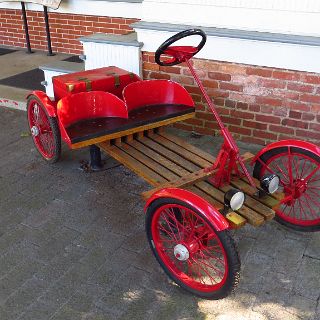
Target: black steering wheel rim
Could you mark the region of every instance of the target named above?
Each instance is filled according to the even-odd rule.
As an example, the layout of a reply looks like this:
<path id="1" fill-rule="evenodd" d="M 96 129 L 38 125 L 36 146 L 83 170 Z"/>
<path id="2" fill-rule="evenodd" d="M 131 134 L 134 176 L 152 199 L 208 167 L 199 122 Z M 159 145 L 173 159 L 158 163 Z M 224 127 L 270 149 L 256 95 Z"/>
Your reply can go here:
<path id="1" fill-rule="evenodd" d="M 168 63 L 162 62 L 160 59 L 161 55 L 164 54 L 167 49 L 174 43 L 183 38 L 194 35 L 200 35 L 202 38 L 199 44 L 194 48 L 198 49 L 191 55 L 193 56 L 199 52 L 202 49 L 206 42 L 207 37 L 203 30 L 194 28 L 196 29 L 190 29 L 182 31 L 176 34 L 169 38 L 159 46 L 155 53 L 155 62 L 161 66 L 171 66 L 176 65 L 182 62 L 184 62 L 177 59 L 175 61 Z"/>

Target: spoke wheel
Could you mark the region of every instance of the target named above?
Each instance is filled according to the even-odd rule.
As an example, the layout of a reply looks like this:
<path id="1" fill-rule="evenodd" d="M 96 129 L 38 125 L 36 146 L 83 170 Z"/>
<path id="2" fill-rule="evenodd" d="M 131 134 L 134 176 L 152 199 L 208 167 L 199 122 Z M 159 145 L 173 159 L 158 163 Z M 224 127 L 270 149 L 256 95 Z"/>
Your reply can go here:
<path id="1" fill-rule="evenodd" d="M 154 201 L 149 207 L 147 211 L 146 222 L 146 230 L 151 249 L 161 266 L 171 279 L 180 286 L 195 295 L 208 299 L 218 299 L 223 298 L 230 294 L 238 283 L 240 275 L 240 260 L 234 243 L 227 230 L 218 232 L 211 223 L 204 218 L 199 212 L 184 202 L 168 198 L 162 198 Z"/>
<path id="2" fill-rule="evenodd" d="M 276 211 L 276 215 L 275 219 L 280 223 L 299 231 L 320 231 L 320 157 L 316 154 L 297 147 L 281 147 L 269 151 L 263 154 L 260 158 L 261 161 L 256 162 L 254 170 L 254 176 L 259 179 L 264 175 L 270 173 L 275 173 L 280 177 L 281 183 L 279 191 L 284 193 L 284 197 Z"/>
<path id="3" fill-rule="evenodd" d="M 48 162 L 53 163 L 59 160 L 61 152 L 61 142 L 60 131 L 56 119 L 52 117 L 49 117 L 45 108 L 41 101 L 35 96 L 31 95 L 28 99 L 27 104 L 27 112 L 29 125 L 34 143 L 37 149 L 43 158 Z"/>

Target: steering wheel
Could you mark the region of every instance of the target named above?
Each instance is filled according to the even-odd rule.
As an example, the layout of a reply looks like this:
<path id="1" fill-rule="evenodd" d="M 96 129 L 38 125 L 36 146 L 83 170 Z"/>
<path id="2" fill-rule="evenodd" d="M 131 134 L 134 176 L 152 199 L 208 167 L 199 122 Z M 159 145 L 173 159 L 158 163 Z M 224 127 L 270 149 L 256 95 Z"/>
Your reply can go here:
<path id="1" fill-rule="evenodd" d="M 168 39 L 163 43 L 159 47 L 155 53 L 155 62 L 161 66 L 173 66 L 181 63 L 186 61 L 190 59 L 202 49 L 206 42 L 207 37 L 205 33 L 200 29 L 189 29 L 178 33 Z M 191 46 L 172 46 L 175 42 L 183 38 L 188 37 L 193 35 L 200 35 L 202 38 L 200 42 L 197 47 Z M 166 55 L 172 57 L 162 61 L 160 59 L 162 55 Z"/>

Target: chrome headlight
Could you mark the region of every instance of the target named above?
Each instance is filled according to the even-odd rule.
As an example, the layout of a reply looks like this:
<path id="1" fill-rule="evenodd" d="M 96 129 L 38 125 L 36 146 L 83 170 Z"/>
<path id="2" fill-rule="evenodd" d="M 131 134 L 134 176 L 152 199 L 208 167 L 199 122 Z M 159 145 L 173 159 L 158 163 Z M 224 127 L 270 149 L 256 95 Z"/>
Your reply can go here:
<path id="1" fill-rule="evenodd" d="M 230 189 L 229 191 L 225 193 L 224 198 L 224 202 L 225 206 L 231 208 L 233 211 L 238 210 L 241 208 L 245 200 L 245 194 L 241 191 L 237 189 Z"/>
<path id="2" fill-rule="evenodd" d="M 277 191 L 279 187 L 280 181 L 280 177 L 274 174 L 269 174 L 267 175 L 263 176 L 261 180 L 260 179 L 260 184 L 263 190 L 268 193 L 271 194 Z"/>

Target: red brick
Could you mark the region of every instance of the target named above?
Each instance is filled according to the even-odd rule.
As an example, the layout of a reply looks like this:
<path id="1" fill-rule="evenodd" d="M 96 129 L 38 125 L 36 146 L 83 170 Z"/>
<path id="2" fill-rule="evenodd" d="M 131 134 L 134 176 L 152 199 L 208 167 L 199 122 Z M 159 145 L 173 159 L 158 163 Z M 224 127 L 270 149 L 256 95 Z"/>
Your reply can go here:
<path id="1" fill-rule="evenodd" d="M 320 124 L 312 123 L 311 122 L 309 128 L 312 130 L 320 132 Z"/>
<path id="2" fill-rule="evenodd" d="M 315 114 L 311 113 L 303 113 L 302 116 L 302 120 L 311 121 L 313 121 L 315 118 Z"/>
<path id="3" fill-rule="evenodd" d="M 262 123 L 251 121 L 244 120 L 243 122 L 243 126 L 246 127 L 257 129 L 264 130 L 268 129 L 267 128 L 267 124 L 263 123 Z"/>
<path id="4" fill-rule="evenodd" d="M 231 81 L 231 76 L 232 75 L 223 73 L 215 72 L 208 72 L 208 77 L 211 79 L 225 81 Z"/>
<path id="5" fill-rule="evenodd" d="M 289 117 L 295 119 L 300 119 L 302 118 L 302 114 L 301 112 L 293 111 L 291 110 L 289 113 Z"/>
<path id="6" fill-rule="evenodd" d="M 167 74 L 163 74 L 155 72 L 151 72 L 150 74 L 150 78 L 155 79 L 161 79 L 170 80 L 170 75 Z"/>
<path id="7" fill-rule="evenodd" d="M 237 102 L 236 107 L 237 109 L 246 110 L 248 109 L 248 103 L 241 102 Z"/>
<path id="8" fill-rule="evenodd" d="M 275 140 L 277 139 L 277 135 L 273 133 L 265 131 L 257 130 L 253 130 L 253 135 L 254 137 L 266 139 L 271 140 Z"/>
<path id="9" fill-rule="evenodd" d="M 305 102 L 311 103 L 315 103 L 320 104 L 320 96 L 318 96 L 307 94 L 302 94 L 300 97 L 300 101 Z"/>
<path id="10" fill-rule="evenodd" d="M 251 131 L 252 133 L 251 129 L 240 127 L 233 126 L 229 126 L 229 130 L 232 132 L 237 133 L 242 135 L 251 136 Z"/>
<path id="11" fill-rule="evenodd" d="M 264 113 L 268 114 L 272 114 L 274 110 L 274 107 L 266 105 L 262 105 L 261 108 L 261 112 Z"/>
<path id="12" fill-rule="evenodd" d="M 254 104 L 250 104 L 249 107 L 249 111 L 258 112 L 260 112 L 261 108 L 261 106 L 259 105 Z"/>
<path id="13" fill-rule="evenodd" d="M 143 62 L 143 68 L 144 70 L 159 71 L 159 65 L 151 63 L 145 62 Z"/>
<path id="14" fill-rule="evenodd" d="M 292 135 L 294 134 L 294 129 L 282 126 L 270 125 L 269 127 L 269 131 L 272 132 L 287 134 Z"/>
<path id="15" fill-rule="evenodd" d="M 181 69 L 180 67 L 164 66 L 158 66 L 160 67 L 160 71 L 173 74 L 179 74 L 181 73 Z"/>
<path id="16" fill-rule="evenodd" d="M 225 102 L 225 106 L 231 108 L 235 108 L 237 104 L 237 102 L 232 100 L 226 99 Z"/>
<path id="17" fill-rule="evenodd" d="M 271 69 L 261 68 L 247 67 L 246 72 L 247 75 L 254 75 L 264 77 L 271 77 L 272 73 L 272 71 Z"/>
<path id="18" fill-rule="evenodd" d="M 254 119 L 254 114 L 248 112 L 244 112 L 236 110 L 237 111 L 231 111 L 231 116 L 234 117 L 244 119 Z"/>
<path id="19" fill-rule="evenodd" d="M 287 80 L 299 81 L 300 79 L 300 74 L 298 73 L 287 71 L 278 70 L 274 70 L 272 76 L 273 78 Z"/>
<path id="20" fill-rule="evenodd" d="M 218 88 L 218 83 L 217 81 L 209 80 L 203 80 L 203 82 L 202 82 L 205 87 L 210 88 Z"/>
<path id="21" fill-rule="evenodd" d="M 240 125 L 241 123 L 241 119 L 230 117 L 225 116 L 221 116 L 222 121 L 225 123 L 229 124 Z"/>
<path id="22" fill-rule="evenodd" d="M 272 116 L 268 115 L 264 115 L 256 114 L 256 119 L 257 121 L 267 123 L 280 124 L 281 121 L 279 117 Z"/>
<path id="23" fill-rule="evenodd" d="M 296 134 L 298 137 L 314 139 L 315 140 L 320 140 L 320 132 L 315 132 L 307 130 L 299 130 L 299 128 L 296 132 Z"/>
<path id="24" fill-rule="evenodd" d="M 286 85 L 285 81 L 270 79 L 261 79 L 259 80 L 259 84 L 261 87 L 270 88 L 278 88 L 283 89 L 287 86 Z"/>
<path id="25" fill-rule="evenodd" d="M 220 89 L 225 90 L 240 92 L 244 91 L 243 90 L 243 86 L 241 85 L 225 82 L 220 82 L 219 87 L 220 85 Z"/>
<path id="26" fill-rule="evenodd" d="M 287 85 L 287 89 L 290 90 L 301 92 L 312 93 L 314 90 L 315 89 L 314 86 L 305 84 L 298 83 L 294 83 L 294 82 L 292 83 L 288 83 Z"/>
<path id="27" fill-rule="evenodd" d="M 318 113 L 320 112 L 320 105 L 312 105 L 311 108 L 311 112 Z"/>
<path id="28" fill-rule="evenodd" d="M 310 111 L 310 105 L 308 104 L 297 102 L 288 101 L 287 103 L 286 101 L 286 106 L 290 109 L 301 111 Z"/>
<path id="29" fill-rule="evenodd" d="M 301 80 L 303 82 L 314 84 L 315 84 L 319 85 L 320 83 L 320 76 L 318 75 L 302 75 Z"/>
<path id="30" fill-rule="evenodd" d="M 299 121 L 291 119 L 286 119 L 288 118 L 284 119 L 281 122 L 282 125 L 291 127 L 295 128 L 299 128 L 308 129 L 308 124 L 307 122 Z"/>
<path id="31" fill-rule="evenodd" d="M 280 99 L 268 97 L 258 96 L 256 98 L 256 103 L 261 104 L 269 105 L 274 106 L 281 106 L 282 104 L 282 100 Z"/>

